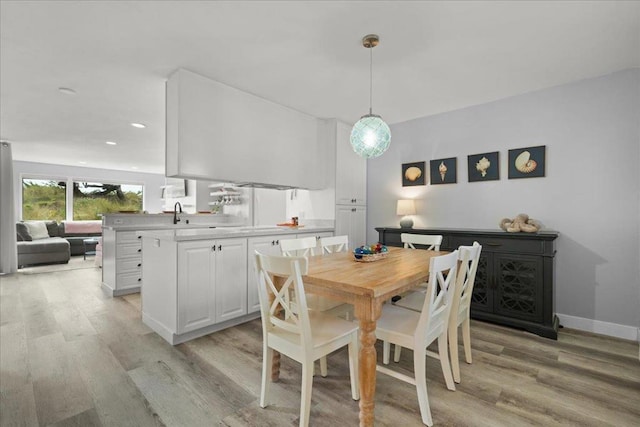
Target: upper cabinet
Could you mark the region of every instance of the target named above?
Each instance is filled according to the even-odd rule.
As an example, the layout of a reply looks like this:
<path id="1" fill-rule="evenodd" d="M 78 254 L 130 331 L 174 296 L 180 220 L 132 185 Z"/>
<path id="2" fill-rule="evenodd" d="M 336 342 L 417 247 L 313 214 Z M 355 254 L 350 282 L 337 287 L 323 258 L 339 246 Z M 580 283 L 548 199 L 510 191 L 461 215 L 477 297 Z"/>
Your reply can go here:
<path id="1" fill-rule="evenodd" d="M 319 189 L 328 187 L 325 163 L 327 159 L 325 149 L 318 139 L 318 120 L 311 116 L 185 70 L 181 69 L 172 74 L 166 84 L 166 176 L 240 183 L 252 183 L 273 186 Z"/>
<path id="2" fill-rule="evenodd" d="M 335 121 L 331 121 L 336 124 L 333 127 L 335 133 L 336 149 L 336 204 L 343 205 L 358 205 L 362 206 L 366 205 L 366 187 L 367 163 L 365 159 L 357 155 L 353 150 L 350 143 L 350 137 L 351 127 L 341 122 Z"/>

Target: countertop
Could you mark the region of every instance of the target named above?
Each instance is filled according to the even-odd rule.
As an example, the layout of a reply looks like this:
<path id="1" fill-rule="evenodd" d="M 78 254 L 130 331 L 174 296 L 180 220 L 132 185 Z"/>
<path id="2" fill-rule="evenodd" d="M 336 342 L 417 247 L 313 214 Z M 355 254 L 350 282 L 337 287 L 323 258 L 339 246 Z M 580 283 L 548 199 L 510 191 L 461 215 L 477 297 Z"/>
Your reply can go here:
<path id="1" fill-rule="evenodd" d="M 179 242 L 180 241 L 187 241 L 226 238 L 266 236 L 273 235 L 283 235 L 309 233 L 331 232 L 335 231 L 333 227 L 276 227 L 278 226 L 260 227 L 245 226 L 237 227 L 226 227 L 207 228 L 202 226 L 195 228 L 187 226 L 179 226 L 179 228 L 150 229 L 147 231 L 141 228 L 135 228 L 141 232 L 136 233 L 144 238 L 152 238 Z"/>

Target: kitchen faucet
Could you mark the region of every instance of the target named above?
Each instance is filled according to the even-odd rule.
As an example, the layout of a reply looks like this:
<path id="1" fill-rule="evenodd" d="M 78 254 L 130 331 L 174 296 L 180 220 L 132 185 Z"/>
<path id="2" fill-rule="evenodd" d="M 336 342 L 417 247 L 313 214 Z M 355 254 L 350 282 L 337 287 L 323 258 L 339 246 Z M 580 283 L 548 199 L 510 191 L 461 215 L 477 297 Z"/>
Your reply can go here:
<path id="1" fill-rule="evenodd" d="M 180 202 L 176 202 L 174 206 L 174 212 L 173 223 L 174 225 L 181 221 L 177 214 L 178 214 L 178 210 L 179 208 L 179 213 L 182 214 L 182 207 Z"/>

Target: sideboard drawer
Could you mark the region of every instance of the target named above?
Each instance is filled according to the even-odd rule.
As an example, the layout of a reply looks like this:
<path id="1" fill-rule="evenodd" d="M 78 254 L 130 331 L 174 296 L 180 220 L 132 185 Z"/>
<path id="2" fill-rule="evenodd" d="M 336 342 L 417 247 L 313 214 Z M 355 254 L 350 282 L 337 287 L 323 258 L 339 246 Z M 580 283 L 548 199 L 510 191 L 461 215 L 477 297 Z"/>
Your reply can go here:
<path id="1" fill-rule="evenodd" d="M 483 247 L 483 251 L 495 252 L 495 251 L 511 253 L 536 254 L 542 254 L 544 250 L 544 242 L 540 240 L 529 240 L 515 239 L 496 237 L 466 236 L 451 236 L 449 239 L 449 248 L 454 249 L 462 245 L 468 246 L 472 245 L 475 240 Z"/>
<path id="2" fill-rule="evenodd" d="M 140 243 L 133 243 L 129 244 L 117 244 L 117 258 L 122 258 L 129 257 L 137 255 L 141 255 L 142 250 Z"/>
<path id="3" fill-rule="evenodd" d="M 116 242 L 119 243 L 131 243 L 140 241 L 141 239 L 136 235 L 137 231 L 118 231 L 116 235 Z"/>

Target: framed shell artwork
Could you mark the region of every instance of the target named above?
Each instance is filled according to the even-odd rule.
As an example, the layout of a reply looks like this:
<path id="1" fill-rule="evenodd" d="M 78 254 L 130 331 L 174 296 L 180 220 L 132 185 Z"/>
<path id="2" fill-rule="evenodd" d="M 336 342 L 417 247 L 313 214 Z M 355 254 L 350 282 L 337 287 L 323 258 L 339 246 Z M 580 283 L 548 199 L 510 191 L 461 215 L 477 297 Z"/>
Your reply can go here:
<path id="1" fill-rule="evenodd" d="M 484 153 L 468 156 L 468 182 L 474 182 L 499 180 L 499 151 L 494 152 Z"/>
<path id="2" fill-rule="evenodd" d="M 451 184 L 457 182 L 457 158 L 453 157 L 453 158 L 438 159 L 430 161 L 430 173 L 431 185 L 444 184 Z"/>
<path id="3" fill-rule="evenodd" d="M 544 177 L 546 164 L 545 157 L 545 152 L 546 146 L 536 146 L 534 147 L 529 147 L 509 150 L 508 155 L 508 178 L 510 179 Z"/>
<path id="4" fill-rule="evenodd" d="M 422 162 L 418 162 L 402 164 L 402 187 L 411 186 L 425 185 L 425 163 L 423 160 Z"/>

